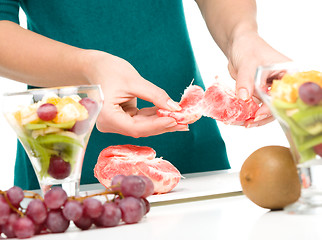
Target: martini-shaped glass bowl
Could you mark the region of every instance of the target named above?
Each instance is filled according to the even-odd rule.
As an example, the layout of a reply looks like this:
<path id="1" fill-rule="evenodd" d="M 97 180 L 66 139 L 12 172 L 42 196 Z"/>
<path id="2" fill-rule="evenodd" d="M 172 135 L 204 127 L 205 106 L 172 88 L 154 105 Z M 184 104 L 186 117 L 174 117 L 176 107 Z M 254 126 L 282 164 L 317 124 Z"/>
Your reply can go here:
<path id="1" fill-rule="evenodd" d="M 96 85 L 82 85 L 80 86 L 74 86 L 50 88 L 43 88 L 33 89 L 21 92 L 7 93 L 3 94 L 2 108 L 5 117 L 16 133 L 18 138 L 22 144 L 30 160 L 39 182 L 43 195 L 54 185 L 61 185 L 69 196 L 74 196 L 79 194 L 79 187 L 84 155 L 91 132 L 95 124 L 97 117 L 102 105 L 103 97 L 100 86 Z"/>
<path id="2" fill-rule="evenodd" d="M 322 213 L 322 178 L 321 180 L 322 153 L 322 73 L 303 65 L 299 65 L 293 62 L 284 63 L 267 66 L 260 66 L 257 70 L 255 82 L 256 89 L 262 99 L 270 108 L 272 113 L 280 124 L 288 140 L 293 157 L 298 169 L 299 177 L 301 181 L 302 185 L 301 197 L 297 202 L 284 208 L 286 211 L 292 213 L 309 214 Z"/>

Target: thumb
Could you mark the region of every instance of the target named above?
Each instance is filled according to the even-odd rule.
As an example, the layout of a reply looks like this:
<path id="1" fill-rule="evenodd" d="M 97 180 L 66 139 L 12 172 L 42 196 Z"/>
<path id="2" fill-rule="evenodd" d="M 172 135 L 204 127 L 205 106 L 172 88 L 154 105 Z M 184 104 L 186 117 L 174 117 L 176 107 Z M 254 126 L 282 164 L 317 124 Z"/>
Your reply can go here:
<path id="1" fill-rule="evenodd" d="M 165 109 L 171 111 L 178 111 L 182 110 L 178 103 L 172 100 L 166 92 L 166 91 L 160 88 L 149 81 L 143 78 L 140 78 L 138 82 L 133 80 L 133 84 L 131 88 L 131 93 L 135 95 L 137 97 L 144 100 L 151 102 L 156 106 L 159 108 Z"/>
<path id="2" fill-rule="evenodd" d="M 253 95 L 254 91 L 254 82 L 256 69 L 255 65 L 250 64 L 246 66 L 241 66 L 238 70 L 236 81 L 236 93 L 237 97 L 243 100 L 247 100 L 248 99 Z"/>

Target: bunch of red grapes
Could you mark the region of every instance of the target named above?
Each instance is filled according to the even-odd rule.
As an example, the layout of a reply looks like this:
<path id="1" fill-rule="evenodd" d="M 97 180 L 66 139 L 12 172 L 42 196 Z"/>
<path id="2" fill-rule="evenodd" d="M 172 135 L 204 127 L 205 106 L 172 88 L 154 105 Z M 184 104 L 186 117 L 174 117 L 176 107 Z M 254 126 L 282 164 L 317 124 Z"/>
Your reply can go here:
<path id="1" fill-rule="evenodd" d="M 60 187 L 54 187 L 45 194 L 43 198 L 38 194 L 28 191 L 24 191 L 20 188 L 15 186 L 6 191 L 0 191 L 0 233 L 4 234 L 8 238 L 28 238 L 38 234 L 51 233 L 61 233 L 67 230 L 72 220 L 80 230 L 87 230 L 93 226 L 100 227 L 111 227 L 116 226 L 122 223 L 130 224 L 139 222 L 150 210 L 150 205 L 146 198 L 154 193 L 154 187 L 152 182 L 147 176 L 138 176 L 132 175 L 128 176 L 118 175 L 112 179 L 111 187 L 104 192 L 84 197 L 68 197 L 65 191 Z M 31 199 L 26 208 L 21 207 L 21 203 L 26 197 Z M 94 196 L 105 196 L 107 200 L 103 203 Z M 106 195 L 113 195 L 110 198 Z"/>

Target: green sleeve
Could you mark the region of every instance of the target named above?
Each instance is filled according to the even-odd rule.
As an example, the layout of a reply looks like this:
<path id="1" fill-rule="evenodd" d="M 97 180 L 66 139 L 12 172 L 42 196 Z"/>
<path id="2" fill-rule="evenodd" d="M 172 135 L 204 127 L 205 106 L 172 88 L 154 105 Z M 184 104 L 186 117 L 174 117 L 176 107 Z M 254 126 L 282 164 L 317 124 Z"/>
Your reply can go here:
<path id="1" fill-rule="evenodd" d="M 19 24 L 19 1 L 17 0 L 0 0 L 0 20 L 7 20 L 12 21 L 18 24 Z"/>

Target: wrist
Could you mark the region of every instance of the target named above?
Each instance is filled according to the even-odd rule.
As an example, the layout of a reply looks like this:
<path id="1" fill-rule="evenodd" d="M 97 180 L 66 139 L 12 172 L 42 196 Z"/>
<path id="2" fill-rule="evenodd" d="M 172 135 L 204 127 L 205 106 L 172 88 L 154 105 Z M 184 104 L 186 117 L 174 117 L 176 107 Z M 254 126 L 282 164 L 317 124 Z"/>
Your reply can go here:
<path id="1" fill-rule="evenodd" d="M 82 75 L 86 82 L 86 84 L 98 84 L 100 83 L 95 80 L 98 79 L 96 75 L 97 75 L 99 63 L 103 61 L 104 58 L 106 58 L 107 53 L 101 51 L 95 50 L 81 50 L 79 53 L 78 57 L 78 61 L 79 69 Z"/>
<path id="2" fill-rule="evenodd" d="M 229 59 L 229 56 L 231 56 L 235 45 L 238 45 L 238 42 L 245 40 L 243 39 L 248 39 L 254 37 L 259 37 L 257 30 L 257 25 L 255 21 L 253 24 L 248 24 L 250 23 L 245 24 L 241 23 L 236 25 L 232 30 L 228 38 L 226 49 L 226 55 Z"/>

